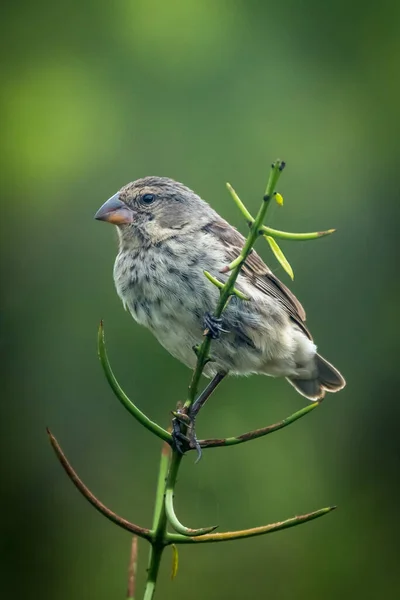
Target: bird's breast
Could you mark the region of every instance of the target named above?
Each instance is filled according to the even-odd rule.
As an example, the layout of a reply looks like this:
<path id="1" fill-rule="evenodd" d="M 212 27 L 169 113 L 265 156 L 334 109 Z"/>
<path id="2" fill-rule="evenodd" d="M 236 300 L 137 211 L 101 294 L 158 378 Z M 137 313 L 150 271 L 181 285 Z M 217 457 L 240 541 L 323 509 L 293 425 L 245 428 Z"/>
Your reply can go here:
<path id="1" fill-rule="evenodd" d="M 152 330 L 158 337 L 175 326 L 197 335 L 202 330 L 204 314 L 215 306 L 218 296 L 218 291 L 205 277 L 199 260 L 198 253 L 194 253 L 191 247 L 184 252 L 178 252 L 179 247 L 169 245 L 142 250 L 119 252 L 114 267 L 114 279 L 117 291 L 124 304 L 136 321 Z"/>

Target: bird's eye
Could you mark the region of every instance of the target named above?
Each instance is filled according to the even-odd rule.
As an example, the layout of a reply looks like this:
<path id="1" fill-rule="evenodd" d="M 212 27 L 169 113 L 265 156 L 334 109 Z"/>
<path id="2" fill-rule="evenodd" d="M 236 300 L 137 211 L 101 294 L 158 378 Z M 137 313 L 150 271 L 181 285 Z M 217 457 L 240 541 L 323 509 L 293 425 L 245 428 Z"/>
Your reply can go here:
<path id="1" fill-rule="evenodd" d="M 151 193 L 147 193 L 141 196 L 141 202 L 144 204 L 148 205 L 154 202 L 155 199 L 155 195 Z"/>

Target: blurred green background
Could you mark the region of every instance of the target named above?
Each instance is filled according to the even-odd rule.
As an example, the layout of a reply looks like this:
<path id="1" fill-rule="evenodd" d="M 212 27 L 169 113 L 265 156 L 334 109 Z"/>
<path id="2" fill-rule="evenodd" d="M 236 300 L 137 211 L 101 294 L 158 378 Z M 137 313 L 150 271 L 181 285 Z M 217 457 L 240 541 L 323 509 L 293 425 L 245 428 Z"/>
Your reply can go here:
<path id="1" fill-rule="evenodd" d="M 338 227 L 336 235 L 314 242 L 281 244 L 297 274 L 292 288 L 308 310 L 308 323 L 323 354 L 342 370 L 349 384 L 343 393 L 329 397 L 319 410 L 284 431 L 239 447 L 208 451 L 197 466 L 188 455 L 182 469 L 175 503 L 182 521 L 194 527 L 220 523 L 220 530 L 260 525 L 336 503 L 340 509 L 320 520 L 270 536 L 226 544 L 181 548 L 179 578 L 170 583 L 171 555 L 166 551 L 157 599 L 265 598 L 275 599 L 399 598 L 400 590 L 398 571 L 399 417 L 395 345 L 398 340 L 398 282 L 395 268 L 400 126 L 400 4 L 389 0 L 360 2 L 184 0 L 25 2 L 3 5 L 0 42 L 2 46 L 2 163 L 1 254 L 2 282 L 1 350 L 2 354 L 1 479 L 1 588 L 4 599 L 20 595 L 46 600 L 125 598 L 130 536 L 97 514 L 72 486 L 49 447 L 44 428 L 49 424 L 78 472 L 98 497 L 121 515 L 149 526 L 161 443 L 131 419 L 110 392 L 95 354 L 98 320 L 104 318 L 110 358 L 120 382 L 133 399 L 153 418 L 166 426 L 177 400 L 183 399 L 191 374 L 125 313 L 113 287 L 112 271 L 117 239 L 112 228 L 92 220 L 95 210 L 127 181 L 152 174 L 174 177 L 192 187 L 244 233 L 247 229 L 224 187 L 229 180 L 253 212 L 259 205 L 271 161 L 280 155 L 288 164 L 279 187 L 285 198 L 285 208 L 274 207 L 269 224 L 295 232 Z M 231 435 L 274 422 L 306 404 L 285 381 L 254 377 L 226 381 L 198 420 L 201 437 Z M 148 547 L 139 544 L 139 591 L 143 586 Z M 262 241 L 258 248 L 280 278 L 289 281 Z"/>

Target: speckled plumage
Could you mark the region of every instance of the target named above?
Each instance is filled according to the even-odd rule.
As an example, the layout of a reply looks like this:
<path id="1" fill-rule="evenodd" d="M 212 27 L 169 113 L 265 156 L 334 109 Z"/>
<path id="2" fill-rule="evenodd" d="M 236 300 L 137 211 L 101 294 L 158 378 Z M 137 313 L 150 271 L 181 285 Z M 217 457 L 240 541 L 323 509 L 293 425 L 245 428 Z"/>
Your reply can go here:
<path id="1" fill-rule="evenodd" d="M 196 358 L 192 348 L 201 341 L 204 328 L 204 314 L 214 310 L 219 296 L 217 288 L 205 278 L 203 271 L 207 270 L 222 281 L 227 277 L 219 272 L 239 254 L 245 239 L 195 193 L 183 185 L 167 178 L 147 177 L 124 186 L 117 195 L 129 217 L 118 225 L 119 251 L 114 268 L 114 278 L 117 291 L 125 307 L 139 324 L 146 326 L 170 353 L 190 368 L 195 366 Z M 316 348 L 306 327 L 304 310 L 292 293 L 275 277 L 254 251 L 239 275 L 236 287 L 251 299 L 246 301 L 232 297 L 223 315 L 223 328 L 228 331 L 212 343 L 212 355 L 215 361 L 207 364 L 205 374 L 211 377 L 218 371 L 240 374 L 258 373 L 287 377 L 300 393 L 311 399 L 323 397 L 325 390 L 336 391 L 344 386 L 344 380 L 334 367 L 316 354 Z M 149 205 L 142 200 L 147 196 L 155 198 Z"/>

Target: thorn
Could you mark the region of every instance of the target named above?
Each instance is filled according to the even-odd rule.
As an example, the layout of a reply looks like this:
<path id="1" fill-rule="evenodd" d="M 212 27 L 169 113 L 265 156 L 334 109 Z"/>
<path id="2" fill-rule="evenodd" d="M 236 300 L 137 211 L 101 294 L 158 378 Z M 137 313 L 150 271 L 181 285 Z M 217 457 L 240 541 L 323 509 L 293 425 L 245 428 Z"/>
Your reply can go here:
<path id="1" fill-rule="evenodd" d="M 192 349 L 196 356 L 200 355 L 199 354 L 200 347 L 199 345 L 196 345 L 192 346 Z"/>
<path id="2" fill-rule="evenodd" d="M 324 236 L 329 235 L 337 231 L 335 228 L 334 229 L 330 229 L 325 231 L 319 231 L 318 234 L 320 237 Z"/>
<path id="3" fill-rule="evenodd" d="M 221 273 L 225 273 L 229 272 L 230 268 L 229 270 L 229 265 L 224 266 L 222 269 L 221 268 L 219 272 Z"/>

